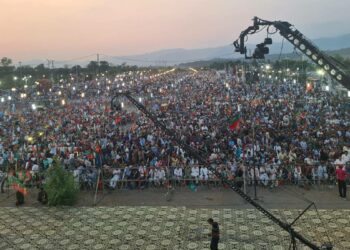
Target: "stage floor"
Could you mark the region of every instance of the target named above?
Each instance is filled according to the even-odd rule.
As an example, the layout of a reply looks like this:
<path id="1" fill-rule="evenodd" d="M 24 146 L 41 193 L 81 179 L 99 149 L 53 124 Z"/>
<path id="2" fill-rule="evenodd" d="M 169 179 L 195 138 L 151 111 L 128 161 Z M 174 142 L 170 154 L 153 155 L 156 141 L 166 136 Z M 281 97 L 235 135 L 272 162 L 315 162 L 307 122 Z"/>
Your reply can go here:
<path id="1" fill-rule="evenodd" d="M 210 217 L 219 222 L 221 231 L 220 249 L 288 249 L 290 240 L 288 232 L 284 231 L 255 209 L 217 209 L 162 206 L 120 206 L 118 207 L 77 207 L 73 208 L 23 207 L 19 208 L 5 207 L 0 208 L 0 249 L 128 249 L 132 250 L 143 249 L 151 250 L 168 249 L 209 249 L 210 239 L 206 236 L 210 228 L 206 221 Z M 326 210 L 322 209 L 318 211 L 311 209 L 295 224 L 295 229 L 301 232 L 310 240 L 318 244 L 328 240 L 327 234 L 337 249 L 350 249 L 350 210 L 339 209 L 335 210 Z M 272 209 L 271 212 L 286 222 L 291 222 L 301 210 L 293 209 Z"/>
<path id="2" fill-rule="evenodd" d="M 219 249 L 288 249 L 290 241 L 289 234 L 273 223 L 232 191 L 228 189 L 199 187 L 196 192 L 191 191 L 186 187 L 175 189 L 170 201 L 166 199 L 166 189 L 122 190 L 99 192 L 96 198 L 97 206 L 92 206 L 94 199 L 94 191 L 88 191 L 80 192 L 78 201 L 75 207 L 53 208 L 40 205 L 36 200 L 38 190 L 32 189 L 26 197 L 26 204 L 19 208 L 14 207 L 15 197 L 14 192 L 0 194 L 0 249 L 129 249 L 133 250 L 154 249 L 209 249 L 210 239 L 206 236 L 210 228 L 206 221 L 210 216 L 219 222 L 221 229 L 221 239 Z M 327 186 L 315 187 L 309 190 L 293 186 L 271 189 L 258 187 L 257 200 L 260 204 L 282 220 L 291 223 L 303 209 L 313 202 L 317 205 L 319 212 L 313 207 L 294 224 L 296 230 L 301 232 L 306 238 L 319 245 L 323 242 L 327 242 L 329 237 L 336 249 L 350 249 L 350 205 L 349 200 L 339 199 L 336 186 Z M 254 191 L 250 186 L 248 190 L 249 195 L 254 197 Z"/>

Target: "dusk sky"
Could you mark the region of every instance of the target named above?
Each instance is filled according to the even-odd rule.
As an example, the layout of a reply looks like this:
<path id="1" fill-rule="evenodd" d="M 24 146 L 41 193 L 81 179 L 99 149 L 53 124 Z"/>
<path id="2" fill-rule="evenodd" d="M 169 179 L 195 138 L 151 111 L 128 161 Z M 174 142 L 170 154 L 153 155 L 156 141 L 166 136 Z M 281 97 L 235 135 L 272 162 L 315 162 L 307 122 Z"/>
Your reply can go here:
<path id="1" fill-rule="evenodd" d="M 66 60 L 99 52 L 108 55 L 131 55 L 163 49 L 178 48 L 200 48 L 220 46 L 229 44 L 236 39 L 241 31 L 251 24 L 252 17 L 256 16 L 270 20 L 286 20 L 293 24 L 310 38 L 333 36 L 350 33 L 350 0 L 225 0 L 73 0 L 0 0 L 0 57 L 7 56 L 15 61 L 22 60 L 49 58 L 57 60 Z"/>

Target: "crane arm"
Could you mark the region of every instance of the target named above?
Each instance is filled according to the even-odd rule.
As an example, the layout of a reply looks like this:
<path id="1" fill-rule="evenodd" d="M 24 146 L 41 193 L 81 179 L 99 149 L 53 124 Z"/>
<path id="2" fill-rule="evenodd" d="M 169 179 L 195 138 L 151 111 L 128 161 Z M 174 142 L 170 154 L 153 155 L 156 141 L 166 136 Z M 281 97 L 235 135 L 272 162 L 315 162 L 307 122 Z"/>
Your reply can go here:
<path id="1" fill-rule="evenodd" d="M 250 58 L 263 59 L 265 55 L 269 53 L 269 49 L 265 46 L 273 43 L 272 42 L 271 38 L 266 38 L 264 42 L 260 44 L 258 44 L 256 48 L 252 57 L 247 57 L 247 50 L 245 44 L 245 40 L 248 35 L 256 33 L 261 27 L 268 26 L 268 27 L 272 26 L 276 28 L 282 36 L 311 60 L 326 71 L 331 77 L 342 85 L 347 89 L 350 90 L 350 76 L 346 74 L 340 65 L 331 57 L 322 51 L 290 23 L 283 21 L 273 21 L 273 22 L 254 17 L 254 22 L 253 26 L 249 26 L 246 30 L 242 31 L 238 39 L 233 43 L 235 47 L 235 51 L 245 55 L 245 58 L 250 59 Z"/>
<path id="2" fill-rule="evenodd" d="M 325 249 L 333 249 L 331 248 L 322 248 L 313 243 L 307 239 L 301 234 L 295 231 L 292 225 L 286 223 L 282 221 L 275 216 L 264 208 L 241 190 L 236 184 L 237 183 L 231 181 L 219 171 L 215 168 L 213 163 L 208 160 L 209 156 L 199 152 L 194 148 L 187 144 L 183 142 L 176 132 L 170 129 L 155 115 L 151 112 L 143 105 L 132 97 L 130 92 L 117 92 L 111 102 L 112 109 L 120 107 L 117 102 L 119 97 L 123 96 L 125 97 L 153 122 L 155 126 L 161 129 L 168 136 L 181 147 L 190 155 L 197 160 L 200 164 L 208 166 L 209 170 L 217 176 L 221 181 L 227 185 L 240 196 L 254 207 L 263 214 L 291 235 L 292 239 L 297 239 L 305 245 L 309 247 L 314 250 Z"/>

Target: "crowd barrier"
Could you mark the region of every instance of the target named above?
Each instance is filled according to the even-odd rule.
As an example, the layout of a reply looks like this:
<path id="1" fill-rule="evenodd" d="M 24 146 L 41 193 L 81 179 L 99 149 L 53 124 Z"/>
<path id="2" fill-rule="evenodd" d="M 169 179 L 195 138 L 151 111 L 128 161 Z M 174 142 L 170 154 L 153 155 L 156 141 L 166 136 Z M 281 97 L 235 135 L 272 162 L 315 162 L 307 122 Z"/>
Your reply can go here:
<path id="1" fill-rule="evenodd" d="M 230 188 L 220 180 L 215 178 L 213 179 L 204 180 L 192 178 L 183 178 L 179 179 L 175 178 L 169 178 L 171 179 L 155 180 L 146 179 L 138 180 L 123 179 L 115 181 L 115 188 L 111 188 L 111 184 L 110 179 L 105 179 L 103 184 L 105 188 L 114 189 L 143 189 L 147 188 L 151 189 L 160 188 L 172 188 L 179 189 L 186 188 L 195 189 L 199 187 L 216 188 Z M 277 188 L 281 186 L 288 186 L 292 185 L 297 186 L 302 186 L 306 188 L 313 186 L 320 187 L 330 185 L 336 185 L 336 180 L 332 177 L 327 179 L 312 179 L 302 178 L 297 180 L 295 179 L 286 179 L 278 178 L 274 180 L 270 180 L 267 182 L 262 181 L 256 178 L 255 183 L 257 186 L 271 188 Z M 232 182 L 243 187 L 243 185 L 250 186 L 254 186 L 254 179 L 248 178 L 234 178 Z M 102 188 L 102 183 L 99 183 L 100 189 Z M 82 182 L 81 184 L 83 187 L 84 185 Z"/>

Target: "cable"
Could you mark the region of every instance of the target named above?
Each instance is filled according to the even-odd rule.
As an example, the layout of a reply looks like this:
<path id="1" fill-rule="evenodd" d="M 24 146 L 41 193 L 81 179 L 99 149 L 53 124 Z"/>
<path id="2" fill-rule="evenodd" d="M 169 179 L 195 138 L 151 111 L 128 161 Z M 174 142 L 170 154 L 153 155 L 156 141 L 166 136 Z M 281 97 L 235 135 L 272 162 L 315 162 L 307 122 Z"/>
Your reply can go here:
<path id="1" fill-rule="evenodd" d="M 275 31 L 274 32 L 270 32 L 269 29 L 271 26 L 272 25 L 269 25 L 267 31 L 268 34 L 272 35 L 277 33 L 278 31 L 278 30 L 275 26 Z"/>
<path id="2" fill-rule="evenodd" d="M 325 225 L 324 221 L 323 221 L 321 216 L 320 216 L 319 212 L 315 203 L 313 204 L 317 214 L 324 228 L 326 228 Z M 329 243 L 332 243 L 329 236 L 328 232 L 326 230 L 326 236 L 328 240 Z"/>
<path id="3" fill-rule="evenodd" d="M 92 54 L 90 55 L 84 56 L 76 58 L 65 60 L 61 61 L 57 61 L 57 63 L 64 63 L 74 61 L 79 60 L 93 56 L 96 56 L 96 54 Z"/>
<path id="4" fill-rule="evenodd" d="M 160 61 L 161 60 L 144 59 L 137 59 L 128 57 L 110 56 L 112 55 L 100 54 L 103 56 L 110 58 L 118 59 L 126 61 L 144 62 L 153 63 L 159 63 Z M 166 62 L 181 63 L 185 61 L 189 62 L 201 60 L 209 60 L 214 58 L 218 58 L 231 55 L 234 53 L 228 53 L 219 55 L 213 57 L 193 58 L 181 60 L 165 60 Z"/>
<path id="5" fill-rule="evenodd" d="M 278 61 L 279 60 L 281 59 L 281 57 L 284 45 L 284 37 L 282 40 L 280 52 Z"/>

